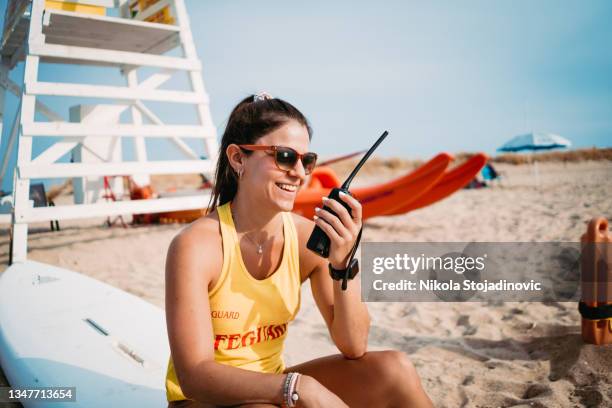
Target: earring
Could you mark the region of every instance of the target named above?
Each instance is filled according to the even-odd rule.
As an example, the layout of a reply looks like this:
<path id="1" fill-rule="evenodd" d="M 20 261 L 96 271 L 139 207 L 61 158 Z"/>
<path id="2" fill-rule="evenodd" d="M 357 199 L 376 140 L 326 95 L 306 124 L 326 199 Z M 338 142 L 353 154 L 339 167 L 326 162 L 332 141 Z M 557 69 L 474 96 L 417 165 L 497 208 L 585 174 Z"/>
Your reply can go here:
<path id="1" fill-rule="evenodd" d="M 242 168 L 238 170 L 238 178 L 241 179 L 243 174 L 243 170 Z"/>

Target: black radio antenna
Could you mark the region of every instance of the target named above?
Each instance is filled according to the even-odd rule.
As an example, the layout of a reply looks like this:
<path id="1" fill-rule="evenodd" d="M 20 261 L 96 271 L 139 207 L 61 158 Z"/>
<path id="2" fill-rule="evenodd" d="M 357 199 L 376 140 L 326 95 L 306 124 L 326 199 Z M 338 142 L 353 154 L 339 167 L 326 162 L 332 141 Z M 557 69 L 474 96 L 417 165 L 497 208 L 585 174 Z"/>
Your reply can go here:
<path id="1" fill-rule="evenodd" d="M 384 131 L 383 133 L 371 148 L 367 152 L 354 169 L 349 176 L 344 182 L 341 187 L 341 189 L 346 190 L 348 189 L 352 180 L 373 152 L 386 137 L 388 135 L 388 131 Z"/>

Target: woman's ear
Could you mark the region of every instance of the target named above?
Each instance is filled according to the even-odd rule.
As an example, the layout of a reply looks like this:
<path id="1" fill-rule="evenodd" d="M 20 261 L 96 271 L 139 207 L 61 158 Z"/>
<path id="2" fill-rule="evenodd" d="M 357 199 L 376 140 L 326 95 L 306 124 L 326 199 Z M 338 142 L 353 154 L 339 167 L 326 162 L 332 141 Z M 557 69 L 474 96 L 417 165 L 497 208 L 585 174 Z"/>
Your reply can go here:
<path id="1" fill-rule="evenodd" d="M 236 173 L 240 173 L 242 171 L 244 164 L 244 155 L 242 151 L 238 145 L 234 144 L 230 144 L 226 149 L 226 154 L 230 165 Z"/>

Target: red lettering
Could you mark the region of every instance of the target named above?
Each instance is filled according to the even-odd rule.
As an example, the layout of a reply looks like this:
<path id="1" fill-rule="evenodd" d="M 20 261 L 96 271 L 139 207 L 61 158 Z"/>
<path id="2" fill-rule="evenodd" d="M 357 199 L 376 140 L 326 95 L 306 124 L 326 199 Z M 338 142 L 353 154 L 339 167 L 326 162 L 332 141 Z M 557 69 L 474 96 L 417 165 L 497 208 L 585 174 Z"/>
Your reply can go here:
<path id="1" fill-rule="evenodd" d="M 240 313 L 236 311 L 222 311 L 215 310 L 211 311 L 211 318 L 230 319 L 239 319 Z"/>
<path id="2" fill-rule="evenodd" d="M 242 340 L 242 345 L 243 347 L 250 346 L 255 343 L 255 331 L 253 330 L 254 331 L 250 331 L 243 335 Z M 248 345 L 247 343 L 248 341 Z"/>
<path id="3" fill-rule="evenodd" d="M 240 342 L 239 340 L 241 336 L 239 335 L 241 334 L 231 334 L 228 339 L 228 343 L 227 350 L 236 349 L 240 347 Z M 238 340 L 236 343 L 236 346 L 234 346 L 234 341 L 235 341 Z"/>
<path id="4" fill-rule="evenodd" d="M 273 326 L 268 326 L 267 329 L 267 337 L 270 339 L 274 339 L 276 338 L 275 334 L 273 330 Z"/>
<path id="5" fill-rule="evenodd" d="M 214 350 L 218 350 L 219 349 L 219 345 L 220 341 L 227 339 L 227 336 L 225 335 L 216 335 L 215 337 Z"/>
<path id="6" fill-rule="evenodd" d="M 276 325 L 268 325 L 257 327 L 257 328 L 242 334 L 219 334 L 215 336 L 214 350 L 223 349 L 230 350 L 242 347 L 247 347 L 260 342 L 276 339 L 284 335 L 287 330 L 287 323 Z M 222 313 L 218 312 L 219 317 Z"/>
<path id="7" fill-rule="evenodd" d="M 285 331 L 284 329 L 284 325 L 277 325 L 274 330 L 277 338 L 283 335 Z"/>

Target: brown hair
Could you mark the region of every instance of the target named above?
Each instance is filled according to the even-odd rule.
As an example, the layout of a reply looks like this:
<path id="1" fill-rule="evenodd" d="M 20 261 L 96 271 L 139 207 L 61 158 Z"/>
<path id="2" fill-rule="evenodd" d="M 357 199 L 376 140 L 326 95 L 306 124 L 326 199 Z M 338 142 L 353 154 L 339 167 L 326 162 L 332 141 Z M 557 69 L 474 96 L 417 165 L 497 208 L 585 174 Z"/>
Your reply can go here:
<path id="1" fill-rule="evenodd" d="M 238 176 L 230 165 L 225 151 L 230 144 L 254 144 L 258 139 L 275 130 L 291 120 L 295 120 L 307 128 L 310 140 L 312 136 L 312 130 L 306 118 L 299 110 L 289 103 L 279 98 L 256 98 L 256 95 L 251 95 L 242 100 L 232 111 L 222 137 L 219 153 L 212 196 L 208 208 L 209 213 L 217 207 L 231 201 L 235 197 L 238 187 Z M 246 156 L 253 153 L 245 151 Z"/>

